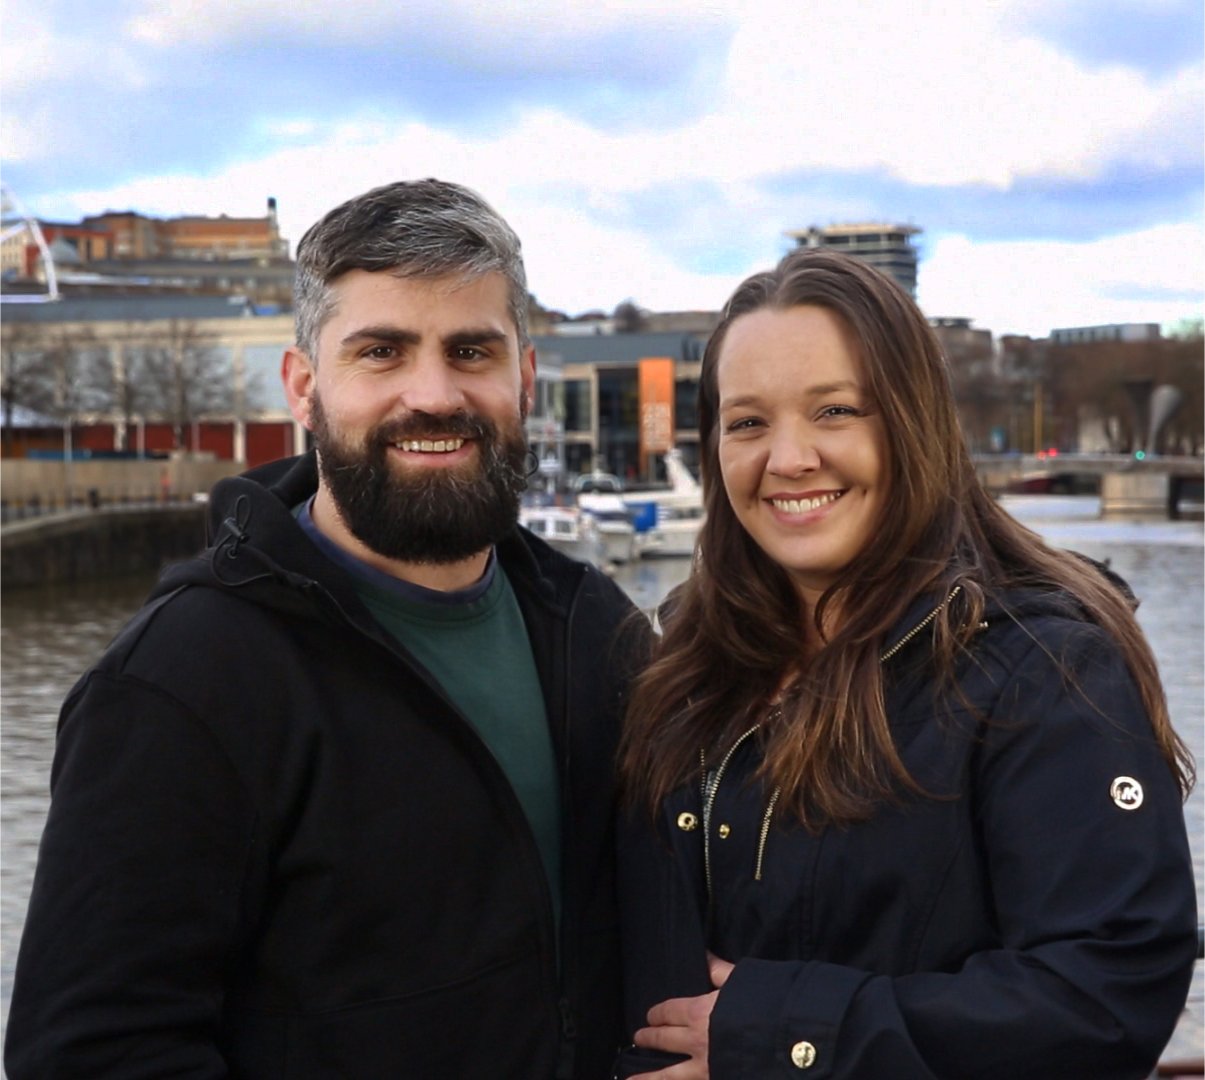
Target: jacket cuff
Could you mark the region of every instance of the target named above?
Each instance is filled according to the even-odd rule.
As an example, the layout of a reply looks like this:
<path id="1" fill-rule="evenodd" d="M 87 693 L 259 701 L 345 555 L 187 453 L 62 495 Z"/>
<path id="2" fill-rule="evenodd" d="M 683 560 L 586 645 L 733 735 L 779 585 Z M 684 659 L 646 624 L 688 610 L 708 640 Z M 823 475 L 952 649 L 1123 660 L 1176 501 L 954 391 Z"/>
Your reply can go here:
<path id="1" fill-rule="evenodd" d="M 869 973 L 841 966 L 815 962 L 786 962 L 746 959 L 737 963 L 719 994 L 710 1019 L 709 1063 L 712 1080 L 752 1080 L 756 1078 L 796 1078 L 810 1080 L 832 1077 L 837 1066 L 836 1049 L 841 1023 L 855 994 L 870 977 Z"/>

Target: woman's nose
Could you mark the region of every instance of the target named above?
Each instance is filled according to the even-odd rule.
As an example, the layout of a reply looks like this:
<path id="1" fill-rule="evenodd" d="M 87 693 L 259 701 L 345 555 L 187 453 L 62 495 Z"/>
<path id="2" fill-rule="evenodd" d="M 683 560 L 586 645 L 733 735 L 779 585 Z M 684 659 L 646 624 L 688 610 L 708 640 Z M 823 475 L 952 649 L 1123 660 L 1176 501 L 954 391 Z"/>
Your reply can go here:
<path id="1" fill-rule="evenodd" d="M 774 437 L 767 469 L 774 474 L 786 478 L 794 478 L 819 468 L 822 459 L 814 439 L 810 437 L 807 431 L 799 428 L 795 428 L 789 431 L 784 431 Z"/>

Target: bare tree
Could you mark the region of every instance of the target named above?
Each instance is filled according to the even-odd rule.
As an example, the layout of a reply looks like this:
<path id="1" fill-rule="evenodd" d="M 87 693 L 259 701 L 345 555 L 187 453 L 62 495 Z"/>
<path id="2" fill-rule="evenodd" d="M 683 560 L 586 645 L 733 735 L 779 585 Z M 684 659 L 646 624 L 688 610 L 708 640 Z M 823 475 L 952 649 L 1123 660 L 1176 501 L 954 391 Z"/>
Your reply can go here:
<path id="1" fill-rule="evenodd" d="M 57 421 L 64 426 L 65 443 L 69 445 L 71 427 L 81 416 L 105 411 L 111 398 L 112 376 L 107 350 L 100 346 L 93 332 L 85 327 L 20 322 L 6 324 L 2 338 L 4 435 L 6 446 L 10 451 L 13 443 L 13 415 L 16 407 L 23 407 Z"/>
<path id="2" fill-rule="evenodd" d="M 131 442 L 136 423 L 149 412 L 149 395 L 144 392 L 142 385 L 137 378 L 137 362 L 136 357 L 142 345 L 130 345 L 129 342 L 137 338 L 138 328 L 133 324 L 127 324 L 123 341 L 115 346 L 118 351 L 118 358 L 115 366 L 112 396 L 112 410 L 123 419 L 120 427 L 122 434 L 120 449 L 128 452 L 134 449 Z"/>
<path id="3" fill-rule="evenodd" d="M 612 315 L 616 331 L 622 333 L 640 332 L 646 329 L 648 324 L 648 313 L 632 300 L 628 299 L 618 304 Z"/>
<path id="4" fill-rule="evenodd" d="M 1189 340 L 1199 342 L 1205 339 L 1205 318 L 1197 317 L 1193 318 L 1182 318 L 1168 330 L 1168 337 L 1179 340 Z"/>
<path id="5" fill-rule="evenodd" d="M 3 409 L 3 439 L 6 454 L 11 454 L 14 441 L 14 414 L 19 407 L 36 411 L 45 399 L 44 388 L 46 383 L 45 366 L 42 356 L 43 336 L 42 327 L 34 323 L 6 321 L 0 334 L 0 397 Z"/>
<path id="6" fill-rule="evenodd" d="M 1003 426 L 1002 417 L 1005 411 L 1007 395 L 1005 387 L 995 370 L 994 357 L 990 335 L 972 332 L 968 329 L 956 328 L 939 335 L 946 358 L 961 424 L 973 453 L 993 449 L 993 429 Z"/>
<path id="7" fill-rule="evenodd" d="M 1123 453 L 1140 447 L 1149 417 L 1137 414 L 1125 388 L 1128 383 L 1141 382 L 1175 386 L 1183 395 L 1183 404 L 1164 431 L 1165 444 L 1195 453 L 1202 443 L 1202 419 L 1205 412 L 1201 338 L 1177 337 L 1134 342 L 1097 342 L 1060 346 L 1051 350 L 1048 374 L 1058 415 L 1066 420 L 1089 413 L 1105 421 L 1113 437 L 1112 450 Z"/>
<path id="8" fill-rule="evenodd" d="M 190 321 L 172 320 L 154 339 L 127 347 L 124 354 L 124 384 L 119 402 L 128 419 L 137 413 L 157 417 L 171 424 L 175 448 L 184 447 L 184 433 L 191 424 L 207 416 L 232 413 L 236 405 L 233 375 L 228 360 L 216 347 L 216 338 Z"/>

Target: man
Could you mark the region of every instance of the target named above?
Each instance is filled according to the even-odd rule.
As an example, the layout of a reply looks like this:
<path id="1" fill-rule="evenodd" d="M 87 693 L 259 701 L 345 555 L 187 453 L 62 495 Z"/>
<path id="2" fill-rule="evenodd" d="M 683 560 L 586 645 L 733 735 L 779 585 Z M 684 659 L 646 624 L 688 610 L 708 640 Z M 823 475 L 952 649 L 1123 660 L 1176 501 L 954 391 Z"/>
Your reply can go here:
<path id="1" fill-rule="evenodd" d="M 557 554 L 515 525 L 526 471 L 523 421 L 534 387 L 534 354 L 526 332 L 527 287 L 517 237 L 475 193 L 430 179 L 381 187 L 337 207 L 308 232 L 297 249 L 296 345 L 285 354 L 282 377 L 294 416 L 313 432 L 317 452 L 220 483 L 212 496 L 212 544 L 200 558 L 169 571 L 146 606 L 69 696 L 61 716 L 49 814 L 16 975 L 6 1052 L 9 1077 L 547 1078 L 608 1077 L 619 1027 L 612 859 L 611 768 L 626 678 L 643 647 L 629 601 L 602 573 Z"/>

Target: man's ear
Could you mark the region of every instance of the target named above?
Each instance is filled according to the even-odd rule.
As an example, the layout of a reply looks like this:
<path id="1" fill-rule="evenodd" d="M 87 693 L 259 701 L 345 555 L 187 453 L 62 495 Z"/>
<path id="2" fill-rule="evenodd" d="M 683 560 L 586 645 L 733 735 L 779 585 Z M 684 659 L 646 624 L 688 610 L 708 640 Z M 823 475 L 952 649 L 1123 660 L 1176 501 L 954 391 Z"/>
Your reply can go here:
<path id="1" fill-rule="evenodd" d="M 312 415 L 312 403 L 315 386 L 316 373 L 312 362 L 306 353 L 296 346 L 291 346 L 284 352 L 281 368 L 282 381 L 290 409 L 295 419 L 308 430 L 313 430 Z"/>

